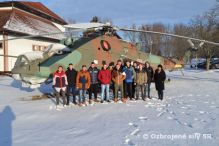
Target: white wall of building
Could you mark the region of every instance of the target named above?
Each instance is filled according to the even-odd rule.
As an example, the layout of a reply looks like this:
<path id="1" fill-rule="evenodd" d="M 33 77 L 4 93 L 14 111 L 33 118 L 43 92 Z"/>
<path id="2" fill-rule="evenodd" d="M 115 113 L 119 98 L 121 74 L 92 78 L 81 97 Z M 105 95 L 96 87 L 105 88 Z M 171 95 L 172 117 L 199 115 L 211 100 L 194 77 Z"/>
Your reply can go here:
<path id="1" fill-rule="evenodd" d="M 18 56 L 24 53 L 28 52 L 33 51 L 33 45 L 47 46 L 53 43 L 46 41 L 33 40 L 32 38 L 32 40 L 28 39 L 19 39 L 17 40 L 12 40 L 8 41 L 8 55 L 17 56 Z M 16 61 L 16 58 L 11 58 L 11 57 L 8 59 L 9 63 L 8 61 L 9 66 L 9 70 L 11 70 L 13 68 Z M 3 58 L 1 58 L 0 61 L 0 71 L 3 71 L 4 67 Z M 13 36 L 8 36 L 8 39 L 13 38 Z M 1 49 L 0 52 L 2 55 L 3 53 L 3 52 L 1 53 Z"/>

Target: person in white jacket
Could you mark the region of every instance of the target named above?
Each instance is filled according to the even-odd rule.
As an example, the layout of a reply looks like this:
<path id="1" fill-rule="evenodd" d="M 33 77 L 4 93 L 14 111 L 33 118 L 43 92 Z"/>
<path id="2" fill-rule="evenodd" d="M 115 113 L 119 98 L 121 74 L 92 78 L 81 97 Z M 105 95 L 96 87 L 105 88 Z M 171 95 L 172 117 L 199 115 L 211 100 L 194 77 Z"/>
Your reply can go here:
<path id="1" fill-rule="evenodd" d="M 65 96 L 68 83 L 66 73 L 65 75 L 65 71 L 64 71 L 62 66 L 59 66 L 57 71 L 54 73 L 53 78 L 53 87 L 55 88 L 56 94 L 56 106 L 59 106 L 59 102 L 60 94 L 61 94 L 63 101 L 63 106 L 66 106 L 66 96 Z"/>

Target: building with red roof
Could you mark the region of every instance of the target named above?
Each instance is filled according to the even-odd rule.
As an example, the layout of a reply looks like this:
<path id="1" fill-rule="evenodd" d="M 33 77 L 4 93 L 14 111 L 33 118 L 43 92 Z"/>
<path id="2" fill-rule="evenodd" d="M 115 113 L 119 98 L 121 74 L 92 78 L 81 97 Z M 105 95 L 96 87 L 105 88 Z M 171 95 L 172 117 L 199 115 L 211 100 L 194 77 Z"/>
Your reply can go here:
<path id="1" fill-rule="evenodd" d="M 39 2 L 17 1 L 8 1 L 4 2 L 0 2 L 0 40 L 4 40 L 0 42 L 0 54 L 6 55 L 4 57 L 0 56 L 0 71 L 9 71 L 13 68 L 16 58 L 8 57 L 6 56 L 17 56 L 26 52 L 35 51 L 41 51 L 46 48 L 50 44 L 59 42 L 65 36 L 61 33 L 64 31 L 63 25 L 68 24 L 62 18 L 53 12 L 41 3 Z M 31 38 L 21 38 L 30 35 L 38 35 L 37 37 Z M 49 35 L 45 36 L 41 36 L 41 34 L 54 33 L 60 33 L 60 34 Z M 12 40 L 6 40 L 15 37 L 19 37 L 22 39 Z"/>

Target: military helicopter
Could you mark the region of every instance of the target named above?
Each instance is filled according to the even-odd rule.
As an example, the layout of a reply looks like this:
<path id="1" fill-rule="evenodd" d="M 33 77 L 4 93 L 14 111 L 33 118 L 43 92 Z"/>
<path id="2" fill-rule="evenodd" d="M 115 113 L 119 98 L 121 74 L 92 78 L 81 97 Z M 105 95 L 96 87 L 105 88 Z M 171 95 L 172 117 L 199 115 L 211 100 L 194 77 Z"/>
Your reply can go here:
<path id="1" fill-rule="evenodd" d="M 93 60 L 97 63 L 99 67 L 102 65 L 102 62 L 106 62 L 108 64 L 112 62 L 116 62 L 118 59 L 136 61 L 142 63 L 146 61 L 150 62 L 152 66 L 156 66 L 161 63 L 166 69 L 174 69 L 182 67 L 182 63 L 173 62 L 166 58 L 159 56 L 139 51 L 136 45 L 126 41 L 121 38 L 117 33 L 117 31 L 121 31 L 136 32 L 146 33 L 158 35 L 164 35 L 174 37 L 206 43 L 215 45 L 219 45 L 219 43 L 216 43 L 204 40 L 173 34 L 150 31 L 131 29 L 121 28 L 112 26 L 110 23 L 79 23 L 77 24 L 70 24 L 64 26 L 66 31 L 64 33 L 66 34 L 74 32 L 83 32 L 83 35 L 80 37 L 67 37 L 57 44 L 53 44 L 47 47 L 44 51 L 30 52 L 25 53 L 18 56 L 14 67 L 12 70 L 13 78 L 20 80 L 24 83 L 25 87 L 36 88 L 40 86 L 43 82 L 49 82 L 52 76 L 52 73 L 56 71 L 58 66 L 61 65 L 66 69 L 69 63 L 73 63 L 76 70 L 80 70 L 83 64 L 89 65 Z M 53 35 L 58 33 L 54 32 L 49 34 L 44 34 L 33 36 L 34 35 L 22 37 L 23 38 L 30 38 L 40 36 Z M 17 39 L 21 38 L 14 38 L 6 40 L 8 41 Z"/>

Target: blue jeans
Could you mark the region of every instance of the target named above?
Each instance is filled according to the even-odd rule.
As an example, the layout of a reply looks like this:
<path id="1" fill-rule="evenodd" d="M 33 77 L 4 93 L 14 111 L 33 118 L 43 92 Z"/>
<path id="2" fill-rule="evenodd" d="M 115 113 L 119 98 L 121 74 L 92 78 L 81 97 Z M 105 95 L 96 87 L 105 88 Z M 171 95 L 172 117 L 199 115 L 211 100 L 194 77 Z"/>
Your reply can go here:
<path id="1" fill-rule="evenodd" d="M 84 102 L 85 102 L 85 96 L 86 90 L 80 89 L 79 90 L 79 103 Z"/>
<path id="2" fill-rule="evenodd" d="M 73 101 L 71 102 L 76 103 L 76 92 L 77 90 L 75 86 L 72 87 L 68 86 L 67 89 L 67 104 L 69 104 L 70 96 L 71 92 L 73 95 Z"/>
<path id="3" fill-rule="evenodd" d="M 105 94 L 106 91 L 106 100 L 109 100 L 109 84 L 104 85 L 106 84 L 101 84 L 101 100 L 104 100 Z"/>

